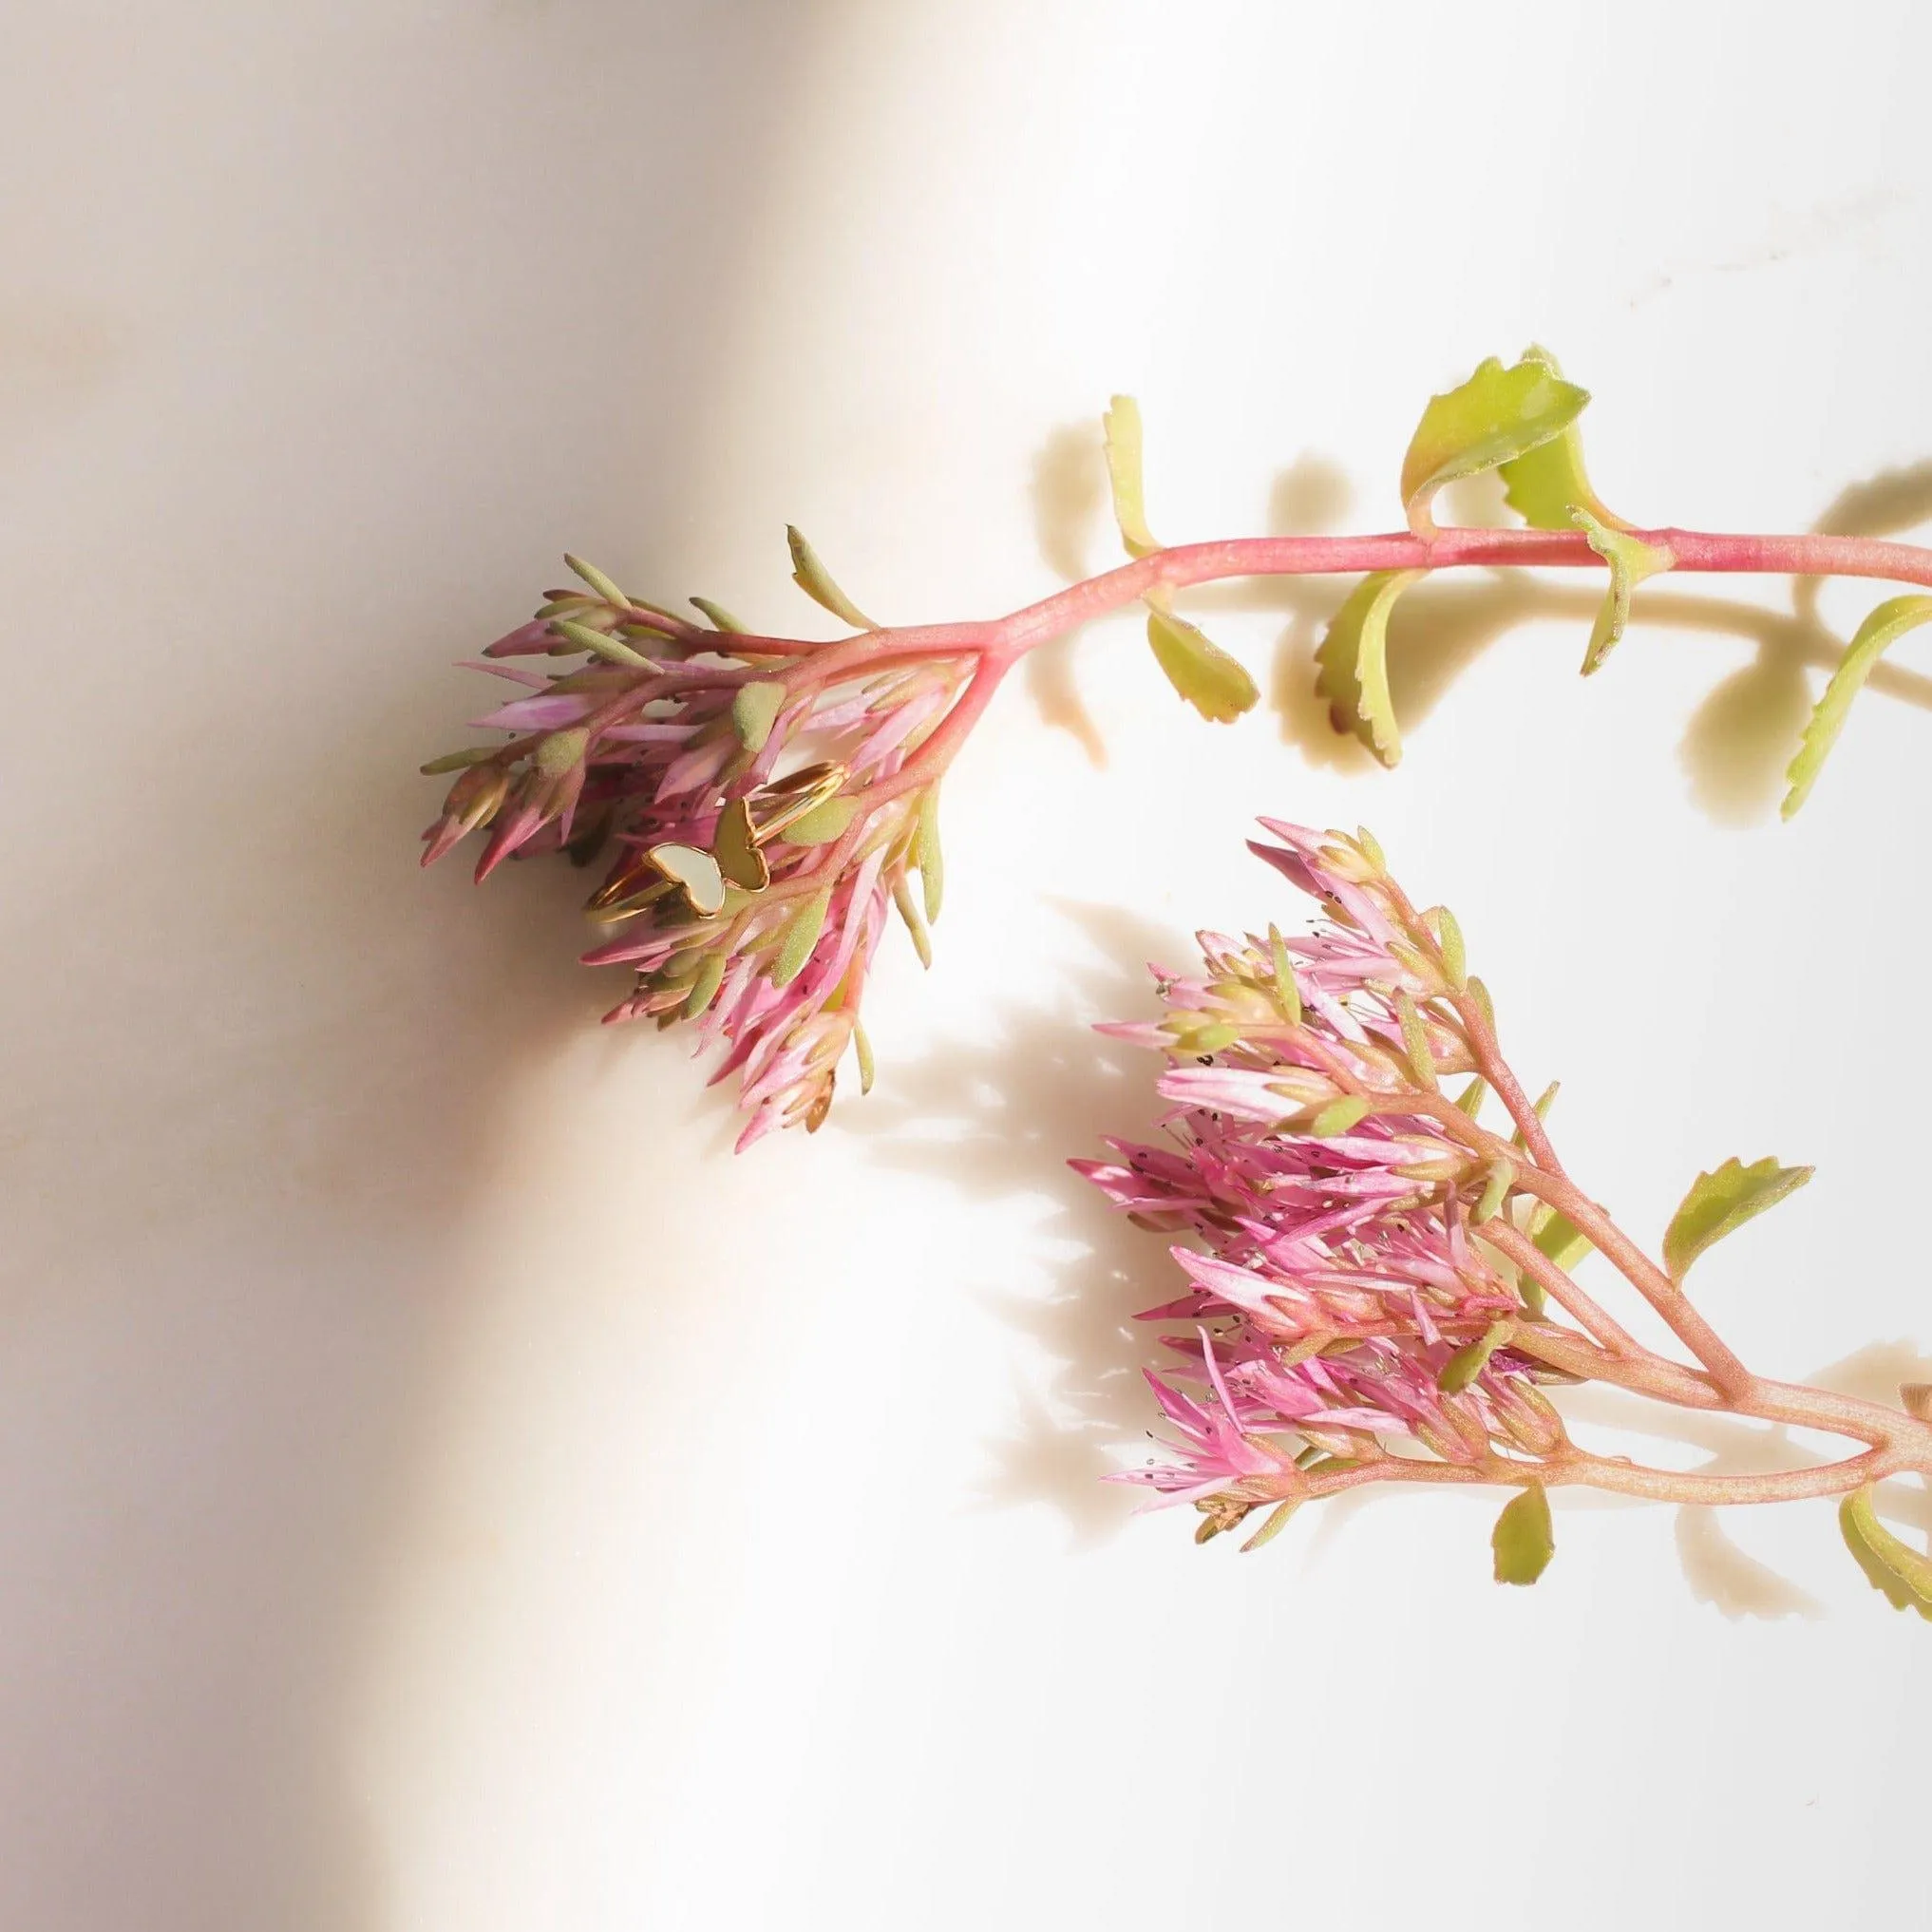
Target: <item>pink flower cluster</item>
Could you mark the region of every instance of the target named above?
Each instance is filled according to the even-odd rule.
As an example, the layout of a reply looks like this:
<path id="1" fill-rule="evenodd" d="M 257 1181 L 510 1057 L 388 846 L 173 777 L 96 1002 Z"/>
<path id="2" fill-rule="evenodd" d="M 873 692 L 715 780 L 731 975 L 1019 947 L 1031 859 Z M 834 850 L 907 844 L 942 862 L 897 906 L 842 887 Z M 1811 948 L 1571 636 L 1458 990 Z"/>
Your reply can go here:
<path id="1" fill-rule="evenodd" d="M 431 763 L 425 770 L 460 770 L 439 817 L 425 834 L 427 865 L 474 829 L 489 834 L 475 871 L 480 881 L 507 858 L 560 850 L 581 864 L 611 849 L 614 861 L 587 910 L 613 935 L 585 955 L 586 964 L 631 967 L 635 984 L 607 1019 L 695 1020 L 702 1043 L 725 1049 L 713 1079 L 741 1076 L 742 1148 L 773 1128 L 823 1121 L 843 1052 L 856 1047 L 864 1085 L 872 1070 L 858 1013 L 864 981 L 895 900 L 923 958 L 929 956 L 925 922 L 939 907 L 936 793 L 940 760 L 923 770 L 919 756 L 960 695 L 973 667 L 957 657 L 841 660 L 840 649 L 705 628 L 627 597 L 591 566 L 576 565 L 597 595 L 553 592 L 536 617 L 493 643 L 473 665 L 527 689 L 474 723 L 510 738 Z M 561 672 L 540 673 L 507 661 L 547 654 L 590 658 Z"/>
<path id="2" fill-rule="evenodd" d="M 1444 1129 L 1439 1075 L 1472 1064 L 1456 1009 L 1487 998 L 1462 970 L 1460 935 L 1446 911 L 1416 914 L 1387 876 L 1374 842 L 1262 820 L 1277 842 L 1251 847 L 1322 906 L 1326 920 L 1307 938 L 1201 936 L 1204 971 L 1189 978 L 1157 975 L 1165 1019 L 1102 1030 L 1169 1053 L 1158 1090 L 1172 1104 L 1163 1146 L 1110 1142 L 1116 1160 L 1072 1164 L 1144 1226 L 1186 1238 L 1171 1249 L 1189 1288 L 1142 1317 L 1192 1324 L 1164 1339 L 1182 1366 L 1148 1381 L 1174 1432 L 1170 1460 L 1122 1473 L 1174 1503 L 1194 1502 L 1222 1528 L 1260 1502 L 1297 1497 L 1303 1470 L 1339 1459 L 1382 1459 L 1385 1435 L 1406 1438 L 1448 1463 L 1477 1463 L 1499 1442 L 1540 1455 L 1561 1441 L 1561 1422 L 1530 1377 L 1542 1366 L 1506 1346 L 1513 1320 L 1525 1311 L 1516 1286 L 1473 1235 L 1487 1183 L 1483 1165 Z"/>

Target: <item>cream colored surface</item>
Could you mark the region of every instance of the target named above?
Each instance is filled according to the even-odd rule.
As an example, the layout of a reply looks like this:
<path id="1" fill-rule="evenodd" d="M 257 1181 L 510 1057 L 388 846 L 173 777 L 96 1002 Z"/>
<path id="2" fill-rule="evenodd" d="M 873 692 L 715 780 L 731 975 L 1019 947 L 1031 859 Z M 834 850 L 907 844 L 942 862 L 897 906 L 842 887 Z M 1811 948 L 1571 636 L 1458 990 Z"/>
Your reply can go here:
<path id="1" fill-rule="evenodd" d="M 1931 457 L 1923 86 L 1932 29 L 1906 6 L 1849 5 L 1792 34 L 1739 8 L 1370 9 L 994 0 L 979 5 L 65 6 L 14 20 L 0 91 L 0 546 L 9 634 L 5 1316 L 0 1332 L 0 1925 L 27 1932 L 594 1932 L 625 1927 L 1187 1927 L 1225 1923 L 1685 1928 L 1923 1923 L 1925 1636 L 1863 1586 L 1821 1505 L 1736 1521 L 1570 1506 L 1538 1591 L 1490 1586 L 1484 1501 L 1424 1496 L 1336 1508 L 1246 1560 L 1096 1484 L 1149 1420 L 1131 1311 L 1168 1291 L 1160 1244 L 1113 1222 L 1059 1164 L 1146 1116 L 1148 1068 L 1088 1035 L 1189 928 L 1291 913 L 1240 842 L 1253 812 L 1372 823 L 1407 880 L 1457 908 L 1527 1078 L 1563 1077 L 1561 1133 L 1576 1170 L 1638 1230 L 1655 1231 L 1695 1169 L 1733 1152 L 1817 1161 L 1814 1186 L 1704 1266 L 1709 1308 L 1754 1364 L 1885 1390 L 1932 1341 L 1922 1241 L 1923 865 L 1932 717 L 1909 674 L 1868 697 L 1798 824 L 1765 818 L 1818 666 L 1864 606 L 1856 593 L 1665 586 L 1601 677 L 1578 681 L 1589 594 L 1472 579 L 1416 594 L 1396 634 L 1408 760 L 1391 776 L 1342 754 L 1306 699 L 1306 656 L 1333 586 L 1201 597 L 1201 619 L 1264 673 L 1272 708 L 1224 730 L 1183 714 L 1123 621 L 1048 659 L 1000 702 L 948 788 L 949 900 L 930 977 L 895 940 L 873 998 L 881 1089 L 734 1164 L 725 1108 L 670 1040 L 596 1029 L 612 989 L 573 966 L 572 879 L 413 872 L 433 789 L 411 770 L 483 708 L 480 679 L 445 668 L 521 614 L 568 544 L 635 581 L 801 623 L 781 533 L 795 519 L 866 607 L 900 620 L 1001 611 L 1107 558 L 1086 427 L 1114 388 L 1142 396 L 1157 530 L 1388 526 L 1400 451 L 1423 398 L 1487 353 L 1547 340 L 1599 397 L 1585 426 L 1600 486 L 1639 517 L 1801 529 L 1847 485 Z M 1645 1442 L 1684 1463 L 1733 1441 Z"/>

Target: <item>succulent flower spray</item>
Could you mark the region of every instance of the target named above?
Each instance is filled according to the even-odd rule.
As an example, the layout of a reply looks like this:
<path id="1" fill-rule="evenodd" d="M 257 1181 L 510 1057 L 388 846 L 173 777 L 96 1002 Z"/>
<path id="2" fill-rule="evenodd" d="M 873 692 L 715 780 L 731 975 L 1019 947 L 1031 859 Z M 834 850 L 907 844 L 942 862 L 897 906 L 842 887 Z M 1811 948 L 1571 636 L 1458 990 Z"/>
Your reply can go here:
<path id="1" fill-rule="evenodd" d="M 1113 1161 L 1073 1163 L 1143 1227 L 1184 1239 L 1171 1249 L 1187 1286 L 1144 1317 L 1188 1324 L 1165 1339 L 1180 1370 L 1147 1378 L 1173 1434 L 1166 1457 L 1123 1474 L 1171 1503 L 1194 1503 L 1203 1542 L 1265 1509 L 1246 1547 L 1265 1544 L 1303 1503 L 1378 1482 L 1494 1485 L 1514 1490 L 1492 1535 L 1497 1581 L 1532 1583 L 1554 1551 L 1547 1490 L 1566 1484 L 1684 1505 L 1748 1504 L 1839 1495 L 1841 1529 L 1868 1578 L 1895 1604 L 1932 1619 L 1932 1563 L 1879 1522 L 1874 1485 L 1902 1472 L 1932 1477 L 1932 1385 L 1906 1385 L 1898 1409 L 1756 1376 L 1718 1335 L 1686 1295 L 1685 1275 L 1709 1246 L 1801 1188 L 1810 1168 L 1733 1159 L 1695 1178 L 1652 1258 L 1566 1172 L 1544 1121 L 1557 1088 L 1533 1099 L 1502 1052 L 1492 1002 L 1448 907 L 1415 908 L 1369 833 L 1324 835 L 1269 819 L 1253 849 L 1320 908 L 1312 935 L 1202 936 L 1199 973 L 1158 980 L 1165 1018 L 1103 1030 L 1167 1054 L 1158 1091 L 1172 1105 L 1160 1145 L 1112 1142 Z M 1671 1406 L 1821 1430 L 1857 1443 L 1855 1454 L 1812 1468 L 1740 1476 L 1655 1468 L 1578 1447 L 1545 1388 L 1596 1381 Z M 1573 1272 L 1592 1251 L 1669 1326 L 1684 1360 L 1641 1345 Z"/>
<path id="2" fill-rule="evenodd" d="M 1325 840 L 1271 822 L 1279 869 L 1322 901 L 1331 928 L 1316 940 L 1209 941 L 1206 977 L 1165 982 L 1174 1146 L 1091 1171 L 1131 1211 L 1190 1238 L 1193 1395 L 1155 1383 L 1183 1442 L 1180 1462 L 1136 1477 L 1203 1508 L 1209 1534 L 1270 1502 L 1269 1535 L 1300 1501 L 1378 1480 L 1503 1483 L 1520 1491 L 1497 1526 L 1497 1575 L 1529 1582 L 1549 1553 L 1546 1488 L 1565 1482 L 1697 1502 L 1843 1493 L 1847 1540 L 1887 1597 L 1932 1616 L 1932 1567 L 1878 1523 L 1870 1486 L 1889 1472 L 1932 1468 L 1924 1392 L 1897 1412 L 1750 1376 L 1682 1297 L 1680 1272 L 1705 1244 L 1801 1183 L 1807 1170 L 1730 1164 L 1699 1181 L 1654 1263 L 1571 1184 L 1496 1046 L 1493 1020 L 1446 913 L 1413 914 L 1367 838 Z M 1427 406 L 1401 465 L 1406 528 L 1376 536 L 1240 538 L 1164 547 L 1146 515 L 1138 407 L 1118 396 L 1105 417 L 1107 461 L 1127 563 L 995 620 L 883 627 L 855 605 L 796 529 L 788 532 L 794 581 L 851 632 L 828 642 L 756 634 L 704 597 L 691 616 L 631 594 L 591 563 L 470 663 L 521 688 L 476 725 L 502 737 L 431 760 L 424 771 L 455 776 L 424 846 L 426 865 L 480 832 L 479 881 L 507 859 L 551 852 L 605 868 L 586 909 L 602 935 L 584 961 L 630 969 L 633 986 L 606 1018 L 691 1024 L 740 1089 L 741 1149 L 775 1128 L 822 1124 L 848 1052 L 863 1091 L 875 1071 L 861 1015 L 865 982 L 894 912 L 924 962 L 944 890 L 938 807 L 943 775 L 1008 673 L 1030 651 L 1135 602 L 1155 661 L 1182 698 L 1209 722 L 1232 722 L 1258 702 L 1254 679 L 1174 607 L 1186 588 L 1246 577 L 1356 576 L 1316 652 L 1316 688 L 1336 725 L 1392 766 L 1402 753 L 1386 665 L 1391 611 L 1429 573 L 1469 567 L 1591 569 L 1607 580 L 1581 669 L 1594 674 L 1624 634 L 1638 586 L 1666 572 L 1841 576 L 1932 588 L 1932 550 L 1865 537 L 1734 535 L 1634 524 L 1610 511 L 1588 483 L 1576 424 L 1589 398 L 1535 347 L 1510 366 L 1493 359 Z M 1765 1478 L 1678 1477 L 1576 1450 L 1542 1388 L 1562 1378 L 1606 1380 L 1666 1402 L 1837 1430 L 1866 1446 L 1848 1462 Z M 1792 752 L 1784 813 L 1801 806 L 1870 671 L 1894 640 L 1932 616 L 1932 594 L 1884 600 L 1858 629 Z M 1695 1367 L 1641 1351 L 1566 1272 L 1581 1242 L 1594 1246 L 1672 1323 Z M 1444 527 L 1432 512 L 1445 485 L 1493 470 L 1525 528 Z M 1462 1070 L 1506 1107 L 1514 1137 L 1501 1140 L 1435 1083 Z"/>

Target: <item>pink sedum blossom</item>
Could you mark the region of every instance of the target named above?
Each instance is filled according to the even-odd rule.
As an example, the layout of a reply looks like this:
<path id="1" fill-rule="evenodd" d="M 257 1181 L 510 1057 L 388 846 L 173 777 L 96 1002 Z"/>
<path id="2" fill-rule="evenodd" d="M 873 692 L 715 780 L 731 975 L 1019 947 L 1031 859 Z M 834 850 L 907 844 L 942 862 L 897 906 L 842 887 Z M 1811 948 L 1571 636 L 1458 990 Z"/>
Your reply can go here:
<path id="1" fill-rule="evenodd" d="M 526 691 L 478 722 L 514 734 L 506 744 L 438 760 L 426 769 L 462 768 L 426 838 L 424 863 L 435 862 L 472 830 L 487 833 L 475 873 L 480 881 L 507 859 L 560 850 L 581 865 L 607 852 L 608 869 L 587 910 L 608 935 L 585 955 L 586 964 L 629 968 L 635 984 L 607 1020 L 695 1021 L 700 1045 L 720 1050 L 713 1079 L 739 1078 L 743 1148 L 773 1129 L 823 1121 L 843 1055 L 855 1050 L 867 1086 L 872 1062 L 858 1018 L 862 990 L 895 902 L 926 958 L 926 919 L 938 911 L 936 789 L 948 746 L 935 740 L 973 675 L 973 660 L 930 653 L 894 659 L 702 627 L 629 598 L 590 566 L 576 566 L 597 596 L 554 591 L 539 616 L 489 645 L 481 663 Z M 503 661 L 545 654 L 590 658 L 550 677 Z"/>

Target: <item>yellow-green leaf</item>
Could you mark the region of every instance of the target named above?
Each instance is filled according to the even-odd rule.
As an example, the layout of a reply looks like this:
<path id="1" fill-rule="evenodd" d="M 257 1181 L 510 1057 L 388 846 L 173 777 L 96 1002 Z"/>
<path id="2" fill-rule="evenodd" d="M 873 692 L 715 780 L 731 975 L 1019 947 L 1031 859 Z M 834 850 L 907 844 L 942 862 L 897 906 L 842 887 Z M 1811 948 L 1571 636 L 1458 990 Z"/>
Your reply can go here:
<path id="1" fill-rule="evenodd" d="M 1445 975 L 1452 988 L 1459 992 L 1466 991 L 1468 979 L 1467 946 L 1459 922 L 1447 906 L 1438 906 L 1426 916 L 1430 919 L 1442 958 Z"/>
<path id="2" fill-rule="evenodd" d="M 778 987 L 786 986 L 803 970 L 817 942 L 829 908 L 831 893 L 828 886 L 799 908 L 785 929 L 777 956 L 770 972 L 771 982 Z"/>
<path id="3" fill-rule="evenodd" d="M 1825 760 L 1842 729 L 1851 702 L 1886 649 L 1902 635 L 1932 618 L 1932 597 L 1902 596 L 1881 604 L 1864 620 L 1829 681 L 1805 730 L 1801 746 L 1786 772 L 1789 789 L 1781 807 L 1782 816 L 1789 820 L 1808 798 Z"/>
<path id="4" fill-rule="evenodd" d="M 1371 1102 L 1360 1096 L 1341 1096 L 1328 1103 L 1315 1115 L 1308 1131 L 1316 1139 L 1327 1140 L 1347 1134 L 1371 1111 Z"/>
<path id="5" fill-rule="evenodd" d="M 490 761 L 496 757 L 502 747 L 485 746 L 471 748 L 440 756 L 419 767 L 420 772 L 425 775 L 441 775 Z"/>
<path id="6" fill-rule="evenodd" d="M 595 591 L 597 597 L 608 603 L 621 607 L 629 605 L 630 600 L 614 580 L 604 573 L 578 557 L 566 553 L 563 560 L 569 569 Z"/>
<path id="7" fill-rule="evenodd" d="M 1565 1272 L 1575 1267 L 1594 1245 L 1562 1212 L 1550 1208 L 1544 1213 L 1532 1239 L 1534 1245 Z"/>
<path id="8" fill-rule="evenodd" d="M 1116 394 L 1103 419 L 1105 448 L 1115 516 L 1127 552 L 1137 559 L 1161 548 L 1147 528 L 1144 502 L 1141 416 L 1134 397 Z"/>
<path id="9" fill-rule="evenodd" d="M 1584 675 L 1592 674 L 1621 636 L 1629 619 L 1633 589 L 1647 578 L 1674 568 L 1676 559 L 1667 546 L 1649 544 L 1622 531 L 1608 526 L 1588 510 L 1580 507 L 1574 512 L 1573 522 L 1584 531 L 1591 548 L 1605 560 L 1609 571 L 1610 586 L 1593 627 L 1582 669 Z"/>
<path id="10" fill-rule="evenodd" d="M 929 922 L 937 922 L 943 897 L 943 863 L 938 826 L 938 789 L 936 785 L 925 791 L 920 802 L 916 843 L 916 862 L 920 873 L 925 915 Z"/>
<path id="11" fill-rule="evenodd" d="M 694 1019 L 708 1010 L 717 995 L 727 969 L 726 957 L 721 951 L 706 954 L 695 974 L 682 1009 L 683 1016 Z"/>
<path id="12" fill-rule="evenodd" d="M 1240 1553 L 1251 1552 L 1263 1546 L 1280 1533 L 1299 1506 L 1299 1499 L 1290 1498 L 1277 1504 L 1255 1533 L 1240 1546 Z"/>
<path id="13" fill-rule="evenodd" d="M 1867 1485 L 1844 1498 L 1839 1510 L 1840 1527 L 1846 1543 L 1870 1582 L 1899 1610 L 1915 1609 L 1921 1617 L 1932 1621 L 1932 1559 L 1909 1546 L 1883 1525 L 1876 1513 L 1874 1486 Z"/>
<path id="14" fill-rule="evenodd" d="M 1252 677 L 1240 662 L 1212 643 L 1197 627 L 1162 609 L 1148 605 L 1147 636 L 1157 661 L 1179 694 L 1210 722 L 1231 722 L 1255 705 L 1260 695 Z"/>
<path id="15" fill-rule="evenodd" d="M 1492 1322 L 1483 1335 L 1451 1354 L 1437 1374 L 1437 1388 L 1447 1393 L 1458 1393 L 1468 1389 L 1477 1378 L 1495 1351 L 1511 1338 L 1515 1324 L 1506 1317 Z"/>
<path id="16" fill-rule="evenodd" d="M 912 896 L 909 881 L 901 876 L 894 881 L 892 891 L 895 904 L 908 931 L 922 967 L 930 969 L 933 958 L 930 937 L 925 921 Z"/>
<path id="17" fill-rule="evenodd" d="M 1492 1220 L 1501 1209 L 1515 1178 L 1514 1169 L 1508 1162 L 1499 1160 L 1490 1164 L 1487 1171 L 1484 1189 L 1478 1201 L 1472 1218 L 1478 1226 Z"/>
<path id="18" fill-rule="evenodd" d="M 1371 574 L 1351 591 L 1330 623 L 1316 653 L 1316 691 L 1328 702 L 1335 729 L 1354 734 L 1385 766 L 1393 767 L 1401 758 L 1400 734 L 1393 712 L 1387 673 L 1387 625 L 1396 598 L 1424 573 L 1415 570 Z"/>
<path id="19" fill-rule="evenodd" d="M 1664 1237 L 1663 1254 L 1672 1279 L 1680 1281 L 1691 1264 L 1709 1247 L 1745 1222 L 1786 1198 L 1811 1179 L 1812 1166 L 1783 1167 L 1771 1156 L 1746 1166 L 1733 1157 L 1713 1171 L 1700 1173 L 1673 1217 Z"/>
<path id="20" fill-rule="evenodd" d="M 860 631 L 871 632 L 881 628 L 856 607 L 832 578 L 808 542 L 795 526 L 787 525 L 787 540 L 794 567 L 794 581 L 819 604 Z"/>
<path id="21" fill-rule="evenodd" d="M 862 1096 L 872 1091 L 876 1074 L 876 1064 L 870 1041 L 862 1024 L 855 1021 L 853 1029 L 853 1041 L 860 1075 Z"/>
<path id="22" fill-rule="evenodd" d="M 1458 388 L 1430 398 L 1405 457 L 1400 486 L 1411 528 L 1425 539 L 1435 532 L 1430 504 L 1436 492 L 1449 483 L 1482 472 L 1520 457 L 1557 437 L 1576 419 L 1589 400 L 1587 392 L 1563 380 L 1545 361 L 1527 355 L 1506 369 L 1497 358 L 1487 359 Z"/>
<path id="23" fill-rule="evenodd" d="M 1298 1027 L 1302 1022 L 1303 1010 L 1290 955 L 1283 937 L 1277 926 L 1271 923 L 1269 935 L 1274 991 L 1288 1024 Z"/>
<path id="24" fill-rule="evenodd" d="M 709 598 L 695 596 L 689 599 L 721 633 L 745 634 L 748 628 L 723 606 Z"/>
<path id="25" fill-rule="evenodd" d="M 841 838 L 849 826 L 859 808 L 859 800 L 849 797 L 835 797 L 823 803 L 789 824 L 782 835 L 788 843 L 801 845 L 831 843 Z"/>
<path id="26" fill-rule="evenodd" d="M 581 763 L 588 746 L 590 734 L 587 729 L 580 727 L 550 733 L 540 742 L 533 761 L 536 770 L 546 778 L 559 778 Z"/>
<path id="27" fill-rule="evenodd" d="M 758 679 L 740 685 L 733 694 L 730 712 L 733 728 L 746 749 L 755 754 L 765 747 L 774 724 L 786 702 L 786 688 L 781 680 Z"/>
<path id="28" fill-rule="evenodd" d="M 1499 466 L 1506 500 L 1532 528 L 1560 531 L 1572 528 L 1572 512 L 1581 508 L 1610 528 L 1627 528 L 1629 524 L 1610 512 L 1591 487 L 1584 467 L 1579 430 L 1574 421 L 1555 436 Z M 1556 378 L 1562 375 L 1555 357 L 1546 350 L 1532 344 L 1520 360 L 1540 363 Z"/>
<path id="29" fill-rule="evenodd" d="M 1554 1554 L 1553 1525 L 1546 1494 L 1542 1485 L 1533 1482 L 1505 1506 L 1496 1523 L 1491 1536 L 1495 1580 L 1500 1583 L 1525 1585 L 1536 1582 Z"/>
<path id="30" fill-rule="evenodd" d="M 1398 991 L 1394 997 L 1395 1010 L 1411 1070 L 1418 1085 L 1430 1091 L 1438 1090 L 1438 1077 L 1427 1031 L 1411 996 L 1405 991 Z"/>
<path id="31" fill-rule="evenodd" d="M 628 668 L 651 670 L 655 669 L 650 660 L 617 638 L 574 619 L 559 617 L 551 620 L 551 627 L 578 648 Z"/>

